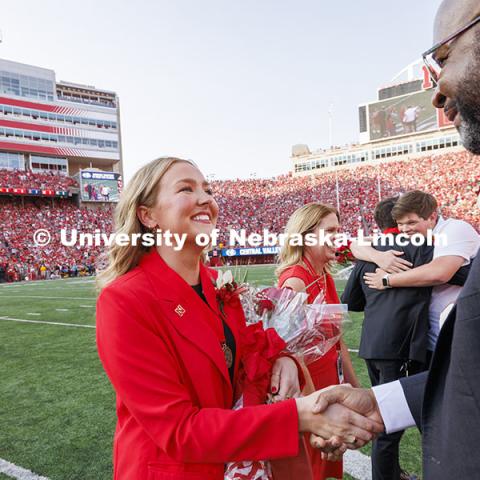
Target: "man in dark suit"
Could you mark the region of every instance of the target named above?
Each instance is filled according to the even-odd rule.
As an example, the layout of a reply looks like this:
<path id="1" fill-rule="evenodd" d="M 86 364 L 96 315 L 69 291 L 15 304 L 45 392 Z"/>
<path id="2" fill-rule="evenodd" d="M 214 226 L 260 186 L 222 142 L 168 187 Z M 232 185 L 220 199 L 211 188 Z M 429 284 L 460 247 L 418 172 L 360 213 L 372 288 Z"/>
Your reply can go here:
<path id="1" fill-rule="evenodd" d="M 477 257 L 473 263 L 466 283 L 441 330 L 429 371 L 370 389 L 354 389 L 347 386 L 336 387 L 319 395 L 316 411 L 321 411 L 330 403 L 339 402 L 371 418 L 382 418 L 388 433 L 417 424 L 422 431 L 423 455 L 423 474 L 425 480 L 480 479 L 480 457 L 478 453 L 480 442 L 480 261 Z M 443 108 L 447 117 L 454 122 L 461 136 L 463 145 L 474 154 L 480 154 L 480 15 L 480 3 L 476 0 L 443 0 L 435 21 L 434 37 L 436 45 L 425 56 L 428 60 L 427 65 L 438 85 L 433 102 L 438 109 Z M 340 444 L 339 439 L 331 439 L 327 442 L 315 438 L 311 441 L 329 452 Z M 336 453 L 347 446 L 343 444 Z"/>
<path id="2" fill-rule="evenodd" d="M 408 360 L 423 365 L 427 362 L 426 336 L 428 329 L 428 306 L 431 291 L 429 287 L 415 289 L 407 288 L 390 289 L 382 291 L 369 288 L 364 281 L 364 273 L 375 272 L 377 267 L 373 262 L 357 261 L 343 292 L 341 299 L 343 303 L 347 304 L 350 311 L 365 312 L 360 344 L 359 356 L 366 361 L 372 383 L 374 385 L 399 378 L 400 371 Z M 415 246 L 408 242 L 398 241 L 396 224 L 391 215 L 392 210 L 398 197 L 392 197 L 381 201 L 375 208 L 374 217 L 379 229 L 389 237 L 390 242 L 385 245 L 375 245 L 375 249 L 381 251 L 395 250 L 403 253 L 402 258 L 410 262 L 414 268 L 432 261 L 433 247 L 426 244 L 420 247 Z"/>
<path id="3" fill-rule="evenodd" d="M 428 368 L 430 353 L 427 348 L 427 336 L 429 328 L 428 310 L 432 289 L 428 287 L 418 288 L 398 288 L 383 290 L 376 290 L 368 287 L 364 279 L 364 273 L 375 272 L 377 265 L 371 262 L 357 261 L 347 283 L 341 298 L 342 302 L 347 304 L 350 311 L 365 311 L 360 344 L 359 356 L 365 360 L 372 386 L 380 385 L 407 376 L 422 372 Z M 392 248 L 403 253 L 402 258 L 410 262 L 414 268 L 432 261 L 434 247 L 429 245 L 415 246 L 397 237 L 398 231 L 396 223 L 392 216 L 392 210 L 399 197 L 390 197 L 378 203 L 375 209 L 374 217 L 378 227 L 383 233 L 390 236 L 391 243 L 375 246 L 377 250 L 386 251 Z M 403 430 L 390 434 L 380 434 L 372 444 L 372 480 L 405 480 L 413 478 L 399 467 L 399 446 Z M 463 286 L 467 277 L 470 266 L 461 268 L 448 283 Z"/>

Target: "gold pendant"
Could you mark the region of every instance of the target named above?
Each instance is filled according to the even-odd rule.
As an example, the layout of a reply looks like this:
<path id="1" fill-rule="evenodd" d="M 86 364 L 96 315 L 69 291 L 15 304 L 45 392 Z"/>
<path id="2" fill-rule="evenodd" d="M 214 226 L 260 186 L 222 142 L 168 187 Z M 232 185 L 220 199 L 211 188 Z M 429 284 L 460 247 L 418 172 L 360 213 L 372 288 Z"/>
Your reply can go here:
<path id="1" fill-rule="evenodd" d="M 227 369 L 230 369 L 233 363 L 233 355 L 232 351 L 228 345 L 224 342 L 222 342 L 221 345 L 222 351 L 223 351 L 227 367 Z"/>

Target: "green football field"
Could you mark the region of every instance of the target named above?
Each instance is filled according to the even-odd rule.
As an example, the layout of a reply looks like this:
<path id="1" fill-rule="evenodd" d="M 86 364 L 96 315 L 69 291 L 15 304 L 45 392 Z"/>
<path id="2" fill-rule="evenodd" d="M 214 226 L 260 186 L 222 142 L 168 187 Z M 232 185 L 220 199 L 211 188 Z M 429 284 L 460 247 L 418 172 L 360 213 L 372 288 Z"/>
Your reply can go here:
<path id="1" fill-rule="evenodd" d="M 115 424 L 114 394 L 97 357 L 95 341 L 95 304 L 96 296 L 93 278 L 54 280 L 0 285 L 0 458 L 53 480 L 107 480 L 112 478 L 111 458 L 113 433 Z M 419 435 L 416 429 L 411 429 L 404 436 L 401 449 L 402 466 L 412 473 L 421 474 L 421 453 Z M 370 386 L 363 361 L 354 353 L 359 343 L 362 315 L 352 314 L 350 324 L 346 327 L 344 337 L 351 353 L 356 370 L 364 386 Z M 262 285 L 270 285 L 274 282 L 273 267 L 269 266 L 248 267 L 248 282 Z M 337 289 L 341 292 L 345 281 L 337 281 Z M 10 478 L 0 473 L 0 480 Z M 362 450 L 368 455 L 369 446 Z"/>

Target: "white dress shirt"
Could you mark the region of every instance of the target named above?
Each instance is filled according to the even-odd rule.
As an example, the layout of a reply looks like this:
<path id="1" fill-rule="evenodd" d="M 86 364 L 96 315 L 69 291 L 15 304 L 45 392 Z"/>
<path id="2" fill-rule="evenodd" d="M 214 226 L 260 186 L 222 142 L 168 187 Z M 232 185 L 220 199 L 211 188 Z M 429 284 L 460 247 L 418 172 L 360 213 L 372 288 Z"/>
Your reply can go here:
<path id="1" fill-rule="evenodd" d="M 388 434 L 403 430 L 407 428 L 415 426 L 416 424 L 409 407 L 402 387 L 399 380 L 372 387 L 385 427 L 386 433 Z"/>

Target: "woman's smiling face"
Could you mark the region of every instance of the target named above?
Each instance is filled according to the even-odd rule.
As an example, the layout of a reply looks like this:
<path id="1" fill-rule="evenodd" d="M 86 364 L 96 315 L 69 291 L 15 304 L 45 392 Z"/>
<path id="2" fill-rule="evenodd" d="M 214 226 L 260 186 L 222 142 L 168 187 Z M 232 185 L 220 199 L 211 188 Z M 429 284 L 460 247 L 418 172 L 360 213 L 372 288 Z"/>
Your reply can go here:
<path id="1" fill-rule="evenodd" d="M 214 199 L 210 186 L 199 169 L 187 162 L 177 162 L 167 171 L 161 179 L 154 207 L 151 208 L 150 214 L 158 229 L 164 232 L 168 230 L 173 234 L 187 234 L 187 243 L 193 242 L 198 234 L 210 234 L 216 225 L 219 210 L 218 205 Z"/>

